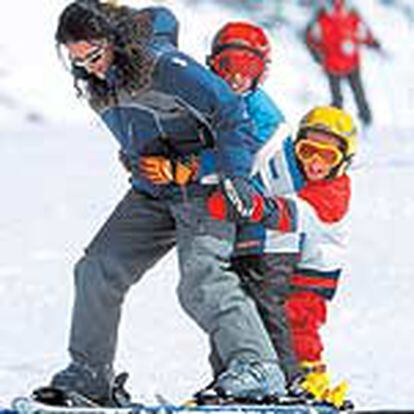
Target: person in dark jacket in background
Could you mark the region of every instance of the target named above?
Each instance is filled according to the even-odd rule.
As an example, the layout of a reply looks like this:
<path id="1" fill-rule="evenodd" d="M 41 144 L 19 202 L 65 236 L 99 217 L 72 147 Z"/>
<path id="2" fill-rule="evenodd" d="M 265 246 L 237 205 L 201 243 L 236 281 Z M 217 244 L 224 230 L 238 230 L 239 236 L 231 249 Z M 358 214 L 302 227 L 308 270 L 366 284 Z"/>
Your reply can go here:
<path id="1" fill-rule="evenodd" d="M 208 334 L 226 368 L 215 383 L 224 397 L 256 399 L 285 394 L 284 376 L 278 364 L 278 358 L 253 302 L 242 289 L 237 274 L 229 269 L 235 231 L 234 223 L 216 221 L 209 216 L 206 207 L 207 198 L 219 185 L 231 186 L 238 211 L 248 219 L 255 191 L 249 177 L 252 161 L 250 146 L 253 136 L 253 129 L 243 102 L 221 79 L 177 49 L 178 26 L 174 16 L 168 9 L 155 7 L 139 10 L 93 0 L 78 0 L 69 4 L 60 15 L 56 36 L 58 46 L 67 53 L 78 93 L 84 95 L 119 143 L 123 162 L 130 170 L 132 187 L 88 247 L 75 269 L 75 298 L 69 348 L 71 360 L 69 366 L 54 375 L 50 386 L 64 394 L 79 393 L 102 405 L 113 404 L 112 396 L 117 384 L 113 369 L 122 304 L 129 289 L 172 248 L 176 245 L 179 259 L 180 277 L 178 297 L 185 311 Z M 207 149 L 215 150 L 219 183 L 204 186 L 193 161 Z M 167 158 L 171 168 L 172 179 L 167 183 L 152 182 L 150 174 L 142 175 L 142 164 L 148 156 Z M 155 168 L 164 168 L 165 164 L 155 164 Z M 151 171 L 156 177 L 160 171 Z"/>
<path id="2" fill-rule="evenodd" d="M 372 121 L 372 113 L 368 103 L 361 78 L 361 46 L 365 45 L 375 49 L 380 49 L 380 45 L 357 11 L 347 6 L 345 0 L 332 0 L 332 5 L 323 7 L 317 14 L 315 18 L 308 26 L 306 32 L 306 43 L 313 56 L 322 66 L 327 76 L 332 97 L 332 105 L 339 108 L 343 108 L 343 97 L 341 89 L 341 82 L 346 80 L 350 84 L 358 109 L 359 117 L 364 124 L 369 125 Z"/>

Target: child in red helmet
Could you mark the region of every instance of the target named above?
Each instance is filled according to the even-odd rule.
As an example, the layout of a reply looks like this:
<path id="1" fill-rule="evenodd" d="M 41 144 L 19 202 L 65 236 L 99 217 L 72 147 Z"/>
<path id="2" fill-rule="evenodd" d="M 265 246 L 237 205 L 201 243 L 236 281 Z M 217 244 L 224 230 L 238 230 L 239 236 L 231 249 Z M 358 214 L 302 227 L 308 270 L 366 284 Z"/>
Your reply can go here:
<path id="1" fill-rule="evenodd" d="M 268 66 L 271 60 L 270 57 L 271 47 L 267 36 L 262 28 L 251 23 L 247 22 L 231 22 L 222 27 L 217 33 L 212 43 L 212 50 L 207 62 L 211 69 L 228 83 L 236 93 L 244 94 L 252 91 L 263 82 L 266 75 Z"/>
<path id="2" fill-rule="evenodd" d="M 247 113 L 254 126 L 255 133 L 252 137 L 251 149 L 254 154 L 267 141 L 278 133 L 282 140 L 288 135 L 287 128 L 282 112 L 274 102 L 261 87 L 266 77 L 268 67 L 271 61 L 270 55 L 271 51 L 269 39 L 262 28 L 249 22 L 236 21 L 225 24 L 216 34 L 212 43 L 211 52 L 207 58 L 207 63 L 213 72 L 223 79 L 244 102 Z M 153 182 L 160 184 L 167 184 L 172 181 L 181 185 L 200 177 L 202 182 L 209 184 L 218 182 L 215 149 L 203 151 L 198 160 L 189 159 L 185 165 L 181 162 L 173 166 L 169 161 L 162 157 L 142 157 L 140 163 L 142 172 Z M 289 182 L 287 191 L 291 191 L 292 187 Z"/>
<path id="3" fill-rule="evenodd" d="M 212 70 L 229 84 L 235 93 L 239 95 L 246 105 L 247 112 L 254 125 L 256 132 L 251 148 L 256 160 L 254 169 L 260 169 L 255 178 L 256 185 L 264 190 L 266 182 L 272 181 L 272 191 L 280 195 L 298 191 L 302 184 L 298 168 L 287 160 L 293 157 L 293 145 L 289 128 L 282 113 L 276 104 L 261 87 L 266 77 L 271 58 L 271 51 L 269 39 L 262 28 L 249 22 L 232 22 L 223 26 L 214 37 L 212 44 L 211 53 L 207 61 Z M 238 223 L 234 251 L 234 258 L 247 255 L 253 251 L 258 252 L 252 246 L 256 241 L 254 235 L 264 227 L 258 223 Z M 211 179 L 214 175 L 215 167 L 214 151 L 203 154 L 200 171 Z M 224 365 L 213 345 L 210 360 L 215 376 L 219 374 Z M 285 174 L 269 177 L 270 171 L 259 166 L 269 163 L 276 165 L 282 164 L 287 166 Z M 268 147 L 275 148 L 281 148 L 270 158 L 265 156 Z M 283 359 L 285 355 L 278 355 Z"/>
<path id="4" fill-rule="evenodd" d="M 250 221 L 262 224 L 267 229 L 259 234 L 265 247 L 263 252 L 240 255 L 233 260 L 233 267 L 241 277 L 245 287 L 255 302 L 281 359 L 283 369 L 291 385 L 291 390 L 295 395 L 308 396 L 318 401 L 328 402 L 338 407 L 344 405 L 347 386 L 344 382 L 335 387 L 331 386 L 323 358 L 323 343 L 319 330 L 326 323 L 327 302 L 334 297 L 343 265 L 343 257 L 349 225 L 348 216 L 350 197 L 350 179 L 346 172 L 356 149 L 356 132 L 352 118 L 342 110 L 330 106 L 314 108 L 303 117 L 294 145 L 296 162 L 302 173 L 304 184 L 296 195 L 285 197 L 256 197 Z M 225 187 L 223 193 L 217 193 L 209 200 L 210 212 L 216 217 L 241 220 L 237 211 Z M 267 246 L 274 246 L 273 250 L 268 250 Z M 247 222 L 241 219 L 243 225 Z"/>
<path id="5" fill-rule="evenodd" d="M 213 72 L 226 81 L 245 103 L 247 113 L 255 129 L 255 133 L 252 139 L 251 150 L 256 156 L 273 140 L 281 143 L 290 139 L 290 130 L 280 109 L 273 99 L 265 92 L 262 86 L 265 80 L 271 60 L 271 48 L 269 39 L 264 30 L 260 27 L 249 22 L 236 21 L 228 23 L 219 30 L 213 40 L 210 54 L 207 59 L 208 64 Z M 216 169 L 214 151 L 206 151 L 201 160 L 200 172 L 206 176 L 205 180 L 217 180 L 214 176 Z M 297 172 L 291 172 L 288 179 L 281 178 L 277 180 L 278 194 L 297 191 L 301 184 L 300 180 L 291 180 L 290 175 L 298 176 Z"/>

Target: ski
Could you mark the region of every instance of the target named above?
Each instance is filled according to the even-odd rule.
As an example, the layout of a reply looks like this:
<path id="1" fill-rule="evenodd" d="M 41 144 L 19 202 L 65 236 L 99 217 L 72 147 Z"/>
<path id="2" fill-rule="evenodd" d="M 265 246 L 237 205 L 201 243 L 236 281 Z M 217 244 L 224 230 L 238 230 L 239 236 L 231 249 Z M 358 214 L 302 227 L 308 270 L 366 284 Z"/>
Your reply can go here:
<path id="1" fill-rule="evenodd" d="M 126 407 L 67 407 L 47 405 L 36 401 L 30 398 L 21 397 L 14 400 L 11 411 L 5 412 L 0 411 L 0 414 L 177 414 L 248 414 L 334 414 L 347 413 L 328 405 L 308 405 L 296 403 L 279 405 L 271 404 L 244 404 L 214 405 L 191 406 L 167 404 L 150 405 L 138 404 L 132 404 Z"/>
<path id="2" fill-rule="evenodd" d="M 72 407 L 54 406 L 42 403 L 26 397 L 19 397 L 13 401 L 11 409 L 0 409 L 0 414 L 414 414 L 414 410 L 392 409 L 356 409 L 340 410 L 332 406 L 324 404 L 302 404 L 298 403 L 286 404 L 238 404 L 234 403 L 227 405 L 213 405 L 191 406 L 168 404 L 144 405 L 146 404 L 131 404 L 126 407 Z"/>

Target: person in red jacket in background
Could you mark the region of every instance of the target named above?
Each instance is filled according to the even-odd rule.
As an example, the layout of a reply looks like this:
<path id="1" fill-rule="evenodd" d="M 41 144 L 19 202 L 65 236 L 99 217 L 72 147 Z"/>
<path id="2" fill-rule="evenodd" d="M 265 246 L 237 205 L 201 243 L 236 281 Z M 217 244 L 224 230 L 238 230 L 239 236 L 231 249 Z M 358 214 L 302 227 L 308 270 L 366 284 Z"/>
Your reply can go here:
<path id="1" fill-rule="evenodd" d="M 332 97 L 332 105 L 339 108 L 343 108 L 343 98 L 340 85 L 342 80 L 348 81 L 353 92 L 358 109 L 360 119 L 366 126 L 372 122 L 372 114 L 365 93 L 360 74 L 361 60 L 360 52 L 362 44 L 378 50 L 381 46 L 356 10 L 347 6 L 345 0 L 333 0 L 330 7 L 325 6 L 319 12 L 316 17 L 308 26 L 306 30 L 306 43 L 313 56 L 322 66 L 327 76 Z"/>

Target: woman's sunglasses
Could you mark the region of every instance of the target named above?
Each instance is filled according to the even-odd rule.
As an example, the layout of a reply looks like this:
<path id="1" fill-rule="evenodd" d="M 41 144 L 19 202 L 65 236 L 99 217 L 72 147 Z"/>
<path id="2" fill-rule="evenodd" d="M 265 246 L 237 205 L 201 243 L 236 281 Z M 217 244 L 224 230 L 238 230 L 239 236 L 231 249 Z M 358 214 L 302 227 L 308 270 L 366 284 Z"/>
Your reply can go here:
<path id="1" fill-rule="evenodd" d="M 107 47 L 107 43 L 105 42 L 106 43 L 101 43 L 96 45 L 94 49 L 89 52 L 84 58 L 72 57 L 70 59 L 73 65 L 74 65 L 79 68 L 86 68 L 102 59 L 106 51 Z"/>

